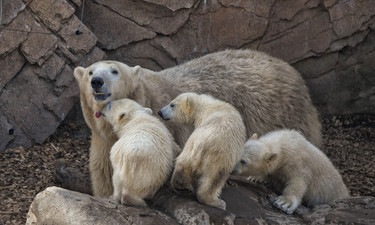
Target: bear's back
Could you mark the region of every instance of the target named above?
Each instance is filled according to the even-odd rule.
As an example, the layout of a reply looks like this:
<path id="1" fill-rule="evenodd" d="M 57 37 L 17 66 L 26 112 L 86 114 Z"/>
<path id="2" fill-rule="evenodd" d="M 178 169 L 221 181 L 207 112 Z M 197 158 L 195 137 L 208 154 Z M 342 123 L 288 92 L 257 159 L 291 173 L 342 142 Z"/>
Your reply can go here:
<path id="1" fill-rule="evenodd" d="M 232 104 L 241 114 L 245 123 L 247 130 L 247 136 L 249 137 L 254 133 L 261 135 L 271 131 L 277 128 L 287 128 L 299 130 L 318 147 L 321 143 L 321 127 L 316 110 L 313 106 L 306 86 L 303 79 L 297 71 L 285 62 L 261 52 L 249 50 L 227 50 L 220 52 L 209 54 L 182 64 L 159 72 L 160 75 L 175 83 L 180 88 L 181 92 L 195 92 L 201 94 L 208 94 L 218 99 Z"/>

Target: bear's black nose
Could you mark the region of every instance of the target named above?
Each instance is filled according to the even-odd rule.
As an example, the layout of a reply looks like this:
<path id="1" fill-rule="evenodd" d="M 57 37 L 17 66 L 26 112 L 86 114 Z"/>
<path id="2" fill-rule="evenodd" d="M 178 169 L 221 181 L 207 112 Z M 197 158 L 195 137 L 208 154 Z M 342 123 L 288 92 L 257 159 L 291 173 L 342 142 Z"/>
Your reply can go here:
<path id="1" fill-rule="evenodd" d="M 91 85 L 93 89 L 98 89 L 102 87 L 104 83 L 103 79 L 99 77 L 94 77 L 91 82 Z"/>
<path id="2" fill-rule="evenodd" d="M 163 116 L 162 111 L 158 111 L 158 115 L 163 118 Z"/>

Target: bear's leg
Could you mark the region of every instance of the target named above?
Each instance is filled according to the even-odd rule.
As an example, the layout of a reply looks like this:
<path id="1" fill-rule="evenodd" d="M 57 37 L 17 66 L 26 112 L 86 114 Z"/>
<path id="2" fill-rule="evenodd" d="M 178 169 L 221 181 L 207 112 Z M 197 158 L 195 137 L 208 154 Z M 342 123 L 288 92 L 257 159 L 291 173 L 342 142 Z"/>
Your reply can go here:
<path id="1" fill-rule="evenodd" d="M 129 192 L 128 190 L 124 189 L 122 191 L 121 204 L 127 205 L 130 206 L 138 206 L 143 207 L 147 206 L 146 202 L 141 198 L 140 197 Z"/>
<path id="2" fill-rule="evenodd" d="M 109 157 L 109 154 L 111 147 L 114 144 L 102 139 L 100 136 L 93 133 L 91 138 L 90 155 L 90 161 L 89 165 L 92 185 L 93 191 L 93 196 L 106 197 L 110 196 L 113 192 L 112 177 L 112 168 Z"/>
<path id="3" fill-rule="evenodd" d="M 113 187 L 114 191 L 112 197 L 112 198 L 116 203 L 120 203 L 121 199 L 122 191 L 122 184 L 121 179 L 122 179 L 119 173 L 115 171 L 114 172 L 112 180 L 113 182 Z"/>
<path id="4" fill-rule="evenodd" d="M 288 184 L 283 191 L 282 195 L 277 197 L 274 203 L 275 206 L 288 214 L 292 214 L 295 210 L 300 204 L 305 193 L 307 189 L 307 185 L 304 179 L 302 177 L 300 178 L 294 178 L 289 181 Z"/>
<path id="5" fill-rule="evenodd" d="M 198 201 L 207 205 L 211 206 L 225 210 L 226 208 L 226 203 L 222 200 L 217 197 L 220 195 L 222 189 L 226 182 L 230 174 L 226 175 L 224 174 L 226 173 L 216 173 L 214 177 L 210 176 L 210 174 L 203 174 L 200 179 L 199 181 L 199 185 L 197 193 L 197 197 Z"/>
<path id="6" fill-rule="evenodd" d="M 185 165 L 177 164 L 176 162 L 176 166 L 173 173 L 171 181 L 172 188 L 176 191 L 186 190 L 186 189 L 192 192 L 193 191 L 192 182 L 192 172 L 189 166 Z"/>

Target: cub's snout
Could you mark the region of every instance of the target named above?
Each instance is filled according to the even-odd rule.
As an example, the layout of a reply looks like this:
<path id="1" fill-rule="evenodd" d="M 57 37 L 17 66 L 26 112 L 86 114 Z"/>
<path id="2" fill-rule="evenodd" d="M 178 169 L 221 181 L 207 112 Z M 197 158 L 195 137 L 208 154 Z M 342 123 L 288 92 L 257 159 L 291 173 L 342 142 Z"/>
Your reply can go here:
<path id="1" fill-rule="evenodd" d="M 167 113 L 163 112 L 163 109 L 158 111 L 158 115 L 164 120 L 169 120 L 170 118 L 165 114 Z"/>

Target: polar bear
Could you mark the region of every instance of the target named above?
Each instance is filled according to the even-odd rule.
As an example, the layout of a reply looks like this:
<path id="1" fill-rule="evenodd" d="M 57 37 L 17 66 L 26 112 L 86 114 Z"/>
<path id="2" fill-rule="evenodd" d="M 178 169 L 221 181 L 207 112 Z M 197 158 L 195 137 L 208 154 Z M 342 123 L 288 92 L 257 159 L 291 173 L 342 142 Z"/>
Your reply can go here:
<path id="1" fill-rule="evenodd" d="M 117 202 L 128 205 L 141 206 L 146 206 L 144 199 L 152 197 L 167 180 L 171 172 L 175 155 L 174 151 L 177 146 L 174 142 L 172 136 L 163 123 L 153 116 L 151 108 L 144 108 L 133 100 L 125 99 L 120 99 L 108 103 L 101 112 L 106 121 L 110 123 L 119 139 L 115 142 L 110 151 L 110 160 L 113 167 L 113 173 L 112 180 L 114 188 L 113 199 Z"/>
<path id="2" fill-rule="evenodd" d="M 108 196 L 113 192 L 111 180 L 112 170 L 109 160 L 109 151 L 117 139 L 110 124 L 100 117 L 100 111 L 107 102 L 114 100 L 124 98 L 132 99 L 144 106 L 150 108 L 155 112 L 167 104 L 179 94 L 188 91 L 203 94 L 208 94 L 218 99 L 232 104 L 241 114 L 247 130 L 247 137 L 254 133 L 263 134 L 278 128 L 289 128 L 298 130 L 302 133 L 316 146 L 321 145 L 321 127 L 316 110 L 311 102 L 307 88 L 299 73 L 286 63 L 281 60 L 260 52 L 251 50 L 227 50 L 219 52 L 212 53 L 177 66 L 157 72 L 146 69 L 139 66 L 131 67 L 117 61 L 100 61 L 86 68 L 80 67 L 75 68 L 74 75 L 79 84 L 81 105 L 85 120 L 91 130 L 92 134 L 90 149 L 90 172 L 94 196 Z M 175 126 L 171 122 L 168 127 L 178 144 L 182 147 L 193 129 L 185 127 Z"/>
<path id="3" fill-rule="evenodd" d="M 157 113 L 165 120 L 169 120 L 174 123 L 179 124 L 190 124 L 194 125 L 194 131 L 188 139 L 181 153 L 177 158 L 171 182 L 172 188 L 176 190 L 187 189 L 191 191 L 196 190 L 198 201 L 217 208 L 226 209 L 226 203 L 218 198 L 225 183 L 234 167 L 241 157 L 246 137 L 246 132 L 244 123 L 240 114 L 234 107 L 227 103 L 213 98 L 204 94 L 199 95 L 195 93 L 183 93 L 178 96 L 169 104 Z"/>
<path id="4" fill-rule="evenodd" d="M 325 154 L 323 153 L 298 132 L 293 130 L 284 129 L 271 132 L 257 139 L 256 133 L 246 142 L 244 149 L 244 153 L 240 161 L 236 166 L 232 174 L 236 174 L 258 180 L 269 180 L 277 192 L 282 192 L 282 195 L 276 198 L 274 205 L 290 215 L 303 202 L 309 206 L 327 203 L 337 199 L 348 197 L 349 193 L 339 173 Z"/>

